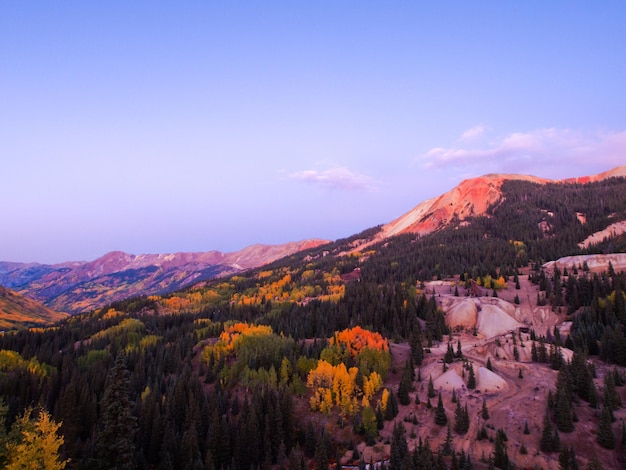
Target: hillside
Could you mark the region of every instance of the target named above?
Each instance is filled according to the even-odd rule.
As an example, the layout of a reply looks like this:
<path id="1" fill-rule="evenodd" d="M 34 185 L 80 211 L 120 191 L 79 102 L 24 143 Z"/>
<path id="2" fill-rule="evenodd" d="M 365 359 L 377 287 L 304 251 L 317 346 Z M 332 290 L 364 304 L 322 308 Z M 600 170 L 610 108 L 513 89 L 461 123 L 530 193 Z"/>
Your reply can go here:
<path id="1" fill-rule="evenodd" d="M 501 195 L 480 214 L 469 215 L 427 235 L 401 234 L 368 245 L 383 229 L 376 227 L 344 239 L 311 248 L 234 275 L 197 282 L 174 292 L 121 299 L 85 314 L 73 316 L 50 329 L 0 334 L 0 392 L 15 417 L 27 403 L 39 403 L 52 410 L 54 420 L 63 421 L 64 457 L 71 459 L 71 468 L 106 466 L 122 457 L 110 448 L 126 448 L 125 458 L 141 468 L 233 468 L 326 468 L 337 460 L 354 466 L 389 460 L 410 459 L 413 468 L 478 468 L 534 467 L 556 470 L 564 460 L 573 468 L 624 468 L 626 427 L 626 277 L 621 253 L 608 253 L 623 245 L 623 234 L 612 225 L 626 219 L 626 179 L 610 178 L 587 183 L 504 180 L 499 190 Z M 113 265 L 127 257 L 118 253 L 103 265 Z M 107 412 L 112 399 L 117 404 L 113 414 Z M 120 432 L 107 431 L 122 424 Z"/>
<path id="2" fill-rule="evenodd" d="M 56 312 L 34 301 L 0 286 L 0 330 L 6 330 L 31 326 L 46 326 L 66 318 L 67 314 Z"/>
<path id="3" fill-rule="evenodd" d="M 38 301 L 53 309 L 73 313 L 88 311 L 114 301 L 138 295 L 160 294 L 172 291 L 194 282 L 232 274 L 271 262 L 297 252 L 324 244 L 323 240 L 306 240 L 278 245 L 254 245 L 232 253 L 212 252 L 134 255 L 121 252 L 111 252 L 91 262 L 70 262 L 53 265 L 9 263 L 0 263 L 0 284 Z"/>
<path id="4" fill-rule="evenodd" d="M 490 174 L 462 181 L 457 187 L 435 198 L 422 202 L 410 211 L 384 226 L 373 242 L 380 241 L 396 235 L 411 233 L 423 236 L 457 223 L 464 221 L 471 217 L 486 215 L 489 208 L 503 199 L 504 195 L 502 189 L 504 182 L 509 181 L 525 181 L 543 185 L 550 183 L 579 184 L 601 181 L 614 177 L 626 177 L 626 166 L 622 166 L 600 174 L 556 181 L 528 175 L 506 174 Z"/>

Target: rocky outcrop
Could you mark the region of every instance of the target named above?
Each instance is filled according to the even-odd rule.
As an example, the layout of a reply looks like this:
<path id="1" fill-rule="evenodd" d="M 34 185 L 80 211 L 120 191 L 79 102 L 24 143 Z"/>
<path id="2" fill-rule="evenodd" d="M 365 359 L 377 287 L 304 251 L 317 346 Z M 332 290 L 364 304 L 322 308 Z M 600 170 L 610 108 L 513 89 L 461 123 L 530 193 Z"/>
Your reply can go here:
<path id="1" fill-rule="evenodd" d="M 562 272 L 565 267 L 569 270 L 576 268 L 581 268 L 586 265 L 589 271 L 596 272 L 608 271 L 611 264 L 616 272 L 626 270 L 626 253 L 614 253 L 610 254 L 581 255 L 564 257 L 557 260 L 546 263 L 542 266 L 547 270 L 553 270 L 556 265 Z"/>
<path id="2" fill-rule="evenodd" d="M 508 180 L 519 180 L 528 181 L 540 184 L 555 183 L 584 183 L 598 181 L 613 177 L 619 177 L 626 176 L 626 166 L 621 166 L 597 175 L 561 180 L 553 180 L 527 175 L 503 174 L 492 174 L 465 180 L 448 192 L 440 196 L 423 202 L 410 211 L 384 226 L 369 245 L 396 235 L 407 233 L 414 233 L 423 236 L 444 228 L 456 222 L 461 223 L 471 216 L 484 215 L 490 206 L 497 203 L 502 197 L 502 184 Z"/>

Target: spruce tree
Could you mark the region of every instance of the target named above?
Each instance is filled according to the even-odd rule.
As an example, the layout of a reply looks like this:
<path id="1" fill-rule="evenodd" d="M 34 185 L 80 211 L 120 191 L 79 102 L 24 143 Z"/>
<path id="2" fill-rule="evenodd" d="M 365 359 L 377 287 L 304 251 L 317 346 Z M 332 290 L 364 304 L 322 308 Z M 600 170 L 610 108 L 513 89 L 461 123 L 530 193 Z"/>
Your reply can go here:
<path id="1" fill-rule="evenodd" d="M 555 413 L 556 425 L 559 431 L 567 433 L 574 431 L 574 425 L 572 415 L 571 403 L 566 390 L 562 387 L 557 390 L 555 409 Z"/>
<path id="2" fill-rule="evenodd" d="M 394 425 L 392 436 L 390 453 L 389 470 L 402 470 L 410 468 L 411 465 L 410 460 L 410 455 L 406 439 L 406 433 L 402 422 L 399 422 Z"/>
<path id="3" fill-rule="evenodd" d="M 488 409 L 486 404 L 486 400 L 484 399 L 483 398 L 482 411 L 482 417 L 484 420 L 488 420 L 490 416 L 489 415 Z"/>
<path id="4" fill-rule="evenodd" d="M 476 388 L 476 379 L 473 366 L 471 364 L 469 367 L 469 373 L 467 385 L 467 388 L 471 390 Z"/>
<path id="5" fill-rule="evenodd" d="M 461 407 L 460 401 L 457 401 L 455 413 L 455 422 L 454 427 L 455 431 L 459 434 L 464 434 L 468 432 L 469 428 L 469 416 L 466 403 L 465 407 Z"/>
<path id="6" fill-rule="evenodd" d="M 446 455 L 450 455 L 453 453 L 452 446 L 452 441 L 453 441 L 450 427 L 448 424 L 447 429 L 446 437 L 442 445 L 441 450 L 441 454 Z"/>
<path id="7" fill-rule="evenodd" d="M 547 410 L 544 416 L 542 432 L 540 442 L 540 447 L 541 451 L 548 453 L 553 452 L 553 430 L 551 421 Z"/>
<path id="8" fill-rule="evenodd" d="M 413 384 L 414 372 L 408 360 L 407 362 L 402 375 L 398 389 L 397 397 L 400 404 L 405 406 L 410 404 L 409 392 L 411 389 Z"/>
<path id="9" fill-rule="evenodd" d="M 428 386 L 428 390 L 427 394 L 428 398 L 433 398 L 438 395 L 437 394 L 434 389 L 434 385 L 432 380 L 432 376 L 430 376 L 429 379 Z"/>
<path id="10" fill-rule="evenodd" d="M 615 439 L 612 428 L 612 418 L 610 409 L 606 406 L 604 406 L 603 409 L 598 430 L 597 439 L 598 443 L 603 447 L 607 449 L 613 449 L 615 446 Z"/>
<path id="11" fill-rule="evenodd" d="M 107 468 L 114 469 L 125 469 L 134 467 L 136 453 L 134 443 L 134 437 L 137 431 L 136 419 L 132 413 L 134 405 L 130 398 L 130 385 L 129 372 L 126 367 L 124 355 L 120 352 L 106 380 L 105 388 L 100 406 L 102 427 L 97 436 L 98 457 L 107 464 Z"/>
<path id="12" fill-rule="evenodd" d="M 435 413 L 435 424 L 442 426 L 447 424 L 447 417 L 443 403 L 441 393 L 439 393 L 438 400 L 438 402 Z"/>
<path id="13" fill-rule="evenodd" d="M 505 441 L 505 435 L 501 429 L 499 429 L 496 434 L 494 446 L 494 450 L 493 463 L 495 467 L 502 469 L 508 469 L 509 465 L 509 460 L 506 446 Z"/>
<path id="14" fill-rule="evenodd" d="M 460 359 L 464 358 L 463 357 L 462 348 L 460 339 L 458 339 L 457 344 L 457 348 L 455 356 Z"/>

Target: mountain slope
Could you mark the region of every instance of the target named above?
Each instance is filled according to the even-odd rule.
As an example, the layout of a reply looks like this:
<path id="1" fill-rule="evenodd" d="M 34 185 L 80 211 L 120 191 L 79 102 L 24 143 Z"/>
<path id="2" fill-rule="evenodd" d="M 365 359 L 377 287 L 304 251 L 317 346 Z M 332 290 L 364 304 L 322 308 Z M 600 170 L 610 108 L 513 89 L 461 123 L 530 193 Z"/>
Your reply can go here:
<path id="1" fill-rule="evenodd" d="M 0 329 L 4 330 L 28 326 L 42 326 L 50 324 L 65 318 L 67 314 L 54 311 L 36 302 L 5 288 L 0 285 Z"/>
<path id="2" fill-rule="evenodd" d="M 600 181 L 613 177 L 626 176 L 626 166 L 622 166 L 600 174 L 557 181 L 526 175 L 502 174 L 492 174 L 465 180 L 451 190 L 437 197 L 423 202 L 410 211 L 384 226 L 374 241 L 379 241 L 399 234 L 414 233 L 423 236 L 448 226 L 455 220 L 463 221 L 472 216 L 484 215 L 489 207 L 502 199 L 502 186 L 505 181 L 527 181 L 540 184 L 555 183 L 586 183 Z"/>
<path id="3" fill-rule="evenodd" d="M 91 262 L 70 262 L 52 265 L 9 263 L 0 263 L 0 284 L 13 289 L 54 309 L 74 313 L 90 310 L 127 297 L 163 293 L 173 291 L 193 282 L 231 274 L 265 264 L 297 252 L 325 244 L 323 240 L 306 240 L 278 245 L 254 245 L 233 253 L 222 253 L 218 251 L 195 253 L 156 254 L 134 255 L 121 252 L 111 252 Z"/>

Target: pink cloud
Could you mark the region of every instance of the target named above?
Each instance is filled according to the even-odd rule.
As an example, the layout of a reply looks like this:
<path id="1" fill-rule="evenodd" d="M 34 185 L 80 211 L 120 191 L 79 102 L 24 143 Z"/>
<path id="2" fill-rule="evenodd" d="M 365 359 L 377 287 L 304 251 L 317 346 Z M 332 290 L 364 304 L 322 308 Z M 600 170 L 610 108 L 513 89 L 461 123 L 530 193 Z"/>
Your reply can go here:
<path id="1" fill-rule="evenodd" d="M 487 127 L 481 124 L 480 124 L 464 131 L 461 135 L 461 141 L 471 141 L 476 139 L 482 136 L 486 131 Z"/>
<path id="2" fill-rule="evenodd" d="M 531 167 L 539 165 L 560 165 L 593 164 L 597 166 L 603 166 L 607 169 L 614 166 L 623 165 L 626 161 L 626 131 L 586 133 L 565 129 L 546 128 L 527 132 L 517 132 L 483 146 L 461 146 L 448 148 L 442 147 L 433 148 L 417 159 L 427 168 L 440 168 L 450 166 L 468 167 L 475 166 L 488 167 L 496 171 L 518 171 L 520 166 Z"/>
<path id="3" fill-rule="evenodd" d="M 347 190 L 371 190 L 375 189 L 375 183 L 373 179 L 366 175 L 354 172 L 345 167 L 337 166 L 323 171 L 317 170 L 306 170 L 290 174 L 290 178 L 332 189 Z"/>

